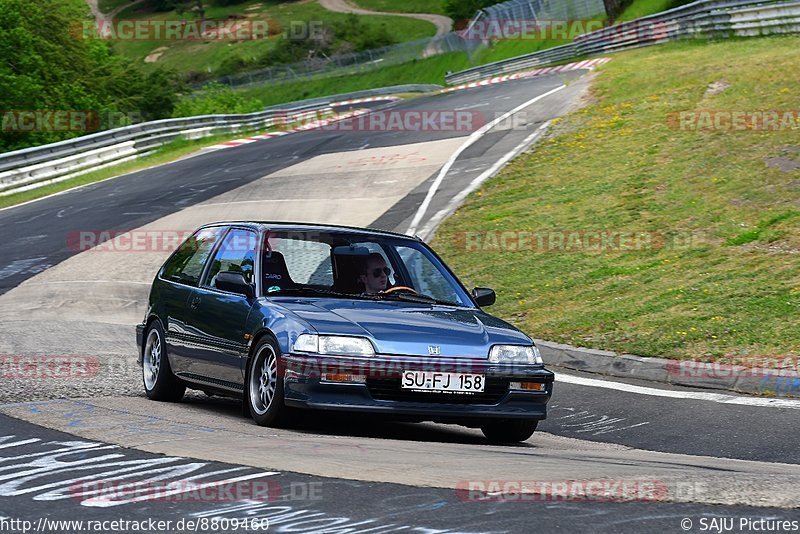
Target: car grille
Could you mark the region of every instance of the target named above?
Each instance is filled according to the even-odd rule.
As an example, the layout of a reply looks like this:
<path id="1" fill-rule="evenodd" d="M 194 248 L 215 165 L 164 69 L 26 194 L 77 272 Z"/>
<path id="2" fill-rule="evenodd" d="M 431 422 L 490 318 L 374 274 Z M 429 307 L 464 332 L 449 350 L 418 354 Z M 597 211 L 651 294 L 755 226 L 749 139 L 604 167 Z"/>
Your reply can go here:
<path id="1" fill-rule="evenodd" d="M 487 377 L 484 392 L 468 394 L 429 392 L 420 392 L 401 388 L 400 377 L 394 378 L 368 378 L 367 385 L 369 392 L 373 399 L 380 400 L 423 402 L 449 404 L 484 404 L 493 405 L 498 403 L 504 397 L 508 390 L 508 380 Z"/>

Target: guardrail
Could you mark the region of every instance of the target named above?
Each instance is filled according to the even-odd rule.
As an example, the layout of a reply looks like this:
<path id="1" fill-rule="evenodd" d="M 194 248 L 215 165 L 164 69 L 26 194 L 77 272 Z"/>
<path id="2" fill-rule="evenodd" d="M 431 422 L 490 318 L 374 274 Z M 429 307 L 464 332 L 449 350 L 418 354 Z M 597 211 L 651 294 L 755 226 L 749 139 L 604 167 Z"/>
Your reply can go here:
<path id="1" fill-rule="evenodd" d="M 570 60 L 652 45 L 685 38 L 713 38 L 744 37 L 788 33 L 800 33 L 800 2 L 759 2 L 751 0 L 700 0 L 671 10 L 611 26 L 576 37 L 572 43 L 465 70 L 446 76 L 447 84 L 460 84 L 528 68 L 535 68 Z"/>
<path id="2" fill-rule="evenodd" d="M 288 126 L 319 114 L 331 112 L 331 103 L 339 100 L 406 92 L 428 92 L 442 88 L 435 85 L 400 85 L 350 93 L 274 106 L 260 112 L 237 115 L 213 115 L 153 121 L 96 133 L 46 145 L 0 154 L 0 197 L 62 181 L 109 166 L 125 162 L 147 154 L 177 138 L 194 139 L 213 135 L 261 130 L 276 126 Z"/>

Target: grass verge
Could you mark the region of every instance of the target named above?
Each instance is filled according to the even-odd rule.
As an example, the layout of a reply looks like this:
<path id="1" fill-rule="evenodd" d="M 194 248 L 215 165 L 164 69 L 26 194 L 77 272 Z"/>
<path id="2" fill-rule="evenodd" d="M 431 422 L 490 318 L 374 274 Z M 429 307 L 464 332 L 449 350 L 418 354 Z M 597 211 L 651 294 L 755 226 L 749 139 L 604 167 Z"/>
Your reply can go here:
<path id="1" fill-rule="evenodd" d="M 514 161 L 476 193 L 440 228 L 433 245 L 470 285 L 496 287 L 499 297 L 494 311 L 537 337 L 554 341 L 649 356 L 686 359 L 731 360 L 756 356 L 781 357 L 800 354 L 800 121 L 789 122 L 779 131 L 686 130 L 675 119 L 675 112 L 708 110 L 729 111 L 785 110 L 797 112 L 796 90 L 800 73 L 795 67 L 799 36 L 712 42 L 682 42 L 621 53 L 601 70 L 592 91 L 593 102 L 557 123 L 548 140 Z M 617 239 L 599 246 L 592 232 L 641 234 L 640 242 L 628 239 L 628 250 L 622 250 Z M 516 232 L 531 232 L 525 251 L 510 250 L 520 243 Z"/>
<path id="2" fill-rule="evenodd" d="M 362 8 L 374 11 L 383 12 L 414 13 L 448 15 L 445 11 L 445 0 L 406 0 L 402 2 L 397 2 L 397 0 L 355 0 L 352 3 Z"/>
<path id="3" fill-rule="evenodd" d="M 275 85 L 260 85 L 236 90 L 246 99 L 256 98 L 265 106 L 311 98 L 400 84 L 417 83 L 444 84 L 444 77 L 448 70 L 456 70 L 468 68 L 469 62 L 465 53 L 453 53 L 436 56 L 399 65 L 374 70 L 352 75 L 305 80 Z"/>

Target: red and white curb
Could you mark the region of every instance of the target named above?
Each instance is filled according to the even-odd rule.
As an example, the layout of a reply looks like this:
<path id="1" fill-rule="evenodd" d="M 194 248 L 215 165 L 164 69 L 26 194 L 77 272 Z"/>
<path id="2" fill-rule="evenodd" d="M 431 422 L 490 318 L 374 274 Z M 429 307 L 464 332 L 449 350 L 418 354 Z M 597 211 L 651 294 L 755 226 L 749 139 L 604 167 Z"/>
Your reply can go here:
<path id="1" fill-rule="evenodd" d="M 254 136 L 226 142 L 208 148 L 228 148 L 242 145 L 247 144 L 261 140 L 267 139 L 280 136 L 285 135 L 290 132 L 286 131 L 286 132 L 280 131 L 282 132 L 273 132 Z"/>
<path id="2" fill-rule="evenodd" d="M 370 112 L 367 110 L 361 109 L 334 116 L 328 119 L 315 120 L 285 131 L 271 132 L 235 140 L 224 142 L 217 145 L 210 146 L 205 150 L 214 150 L 218 149 L 231 148 L 259 141 L 282 136 L 301 131 L 305 131 L 326 126 L 327 125 Z"/>
<path id="3" fill-rule="evenodd" d="M 402 100 L 400 97 L 394 96 L 379 96 L 373 97 L 363 98 L 332 103 L 329 105 L 332 107 L 339 107 L 356 104 L 363 103 L 382 101 L 391 102 Z"/>
<path id="4" fill-rule="evenodd" d="M 471 88 L 495 84 L 513 80 L 522 79 L 582 69 L 590 69 L 608 62 L 611 58 L 598 58 L 589 60 L 551 67 L 542 68 L 529 71 L 525 71 L 507 75 L 499 76 L 479 81 L 446 88 L 440 91 L 440 93 L 446 93 Z"/>

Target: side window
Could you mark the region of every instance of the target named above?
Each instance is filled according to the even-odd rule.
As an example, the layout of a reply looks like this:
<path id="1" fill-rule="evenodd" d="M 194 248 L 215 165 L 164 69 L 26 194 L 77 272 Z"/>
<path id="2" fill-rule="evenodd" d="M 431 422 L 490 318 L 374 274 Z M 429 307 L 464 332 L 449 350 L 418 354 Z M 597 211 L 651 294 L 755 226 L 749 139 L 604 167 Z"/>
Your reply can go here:
<path id="1" fill-rule="evenodd" d="M 209 270 L 202 286 L 215 287 L 217 275 L 221 272 L 231 271 L 243 273 L 246 281 L 250 283 L 254 283 L 255 254 L 257 239 L 257 234 L 252 231 L 240 229 L 232 229 L 225 237 L 223 241 L 212 260 Z"/>
<path id="2" fill-rule="evenodd" d="M 224 230 L 222 227 L 213 227 L 200 230 L 183 243 L 163 268 L 161 276 L 165 279 L 193 286 L 197 286 L 205 264 L 215 244 Z"/>

